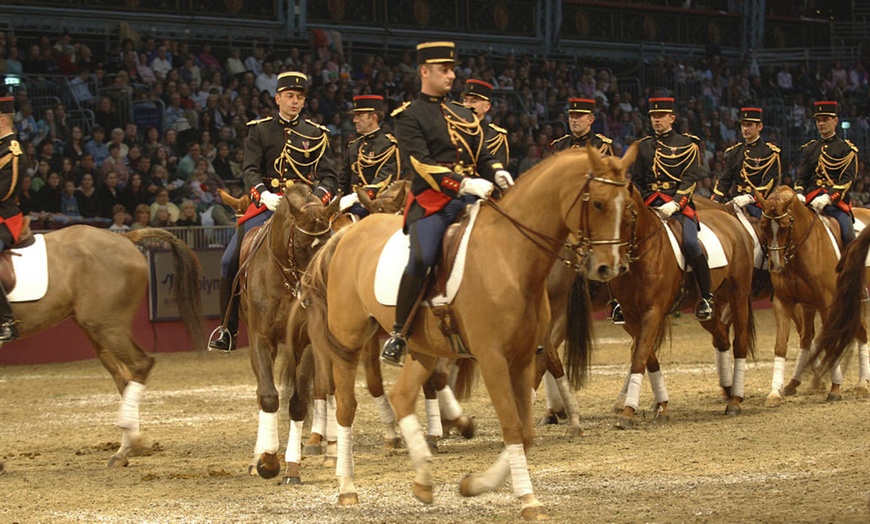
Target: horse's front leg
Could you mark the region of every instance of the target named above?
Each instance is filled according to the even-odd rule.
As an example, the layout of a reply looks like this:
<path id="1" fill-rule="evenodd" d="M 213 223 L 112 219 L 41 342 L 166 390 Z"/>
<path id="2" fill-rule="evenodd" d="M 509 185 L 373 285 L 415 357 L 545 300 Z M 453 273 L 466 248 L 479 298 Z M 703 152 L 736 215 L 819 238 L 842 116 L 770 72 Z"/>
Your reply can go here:
<path id="1" fill-rule="evenodd" d="M 459 372 L 459 366 L 451 360 L 445 359 L 439 359 L 433 372 L 427 382 L 435 388 L 441 417 L 441 422 L 444 433 L 448 435 L 451 428 L 455 428 L 464 438 L 469 439 L 473 437 L 475 432 L 475 423 L 469 416 L 465 415 L 461 406 L 455 396 L 451 381 L 451 376 L 455 377 Z M 470 364 L 463 363 L 464 367 Z"/>
<path id="2" fill-rule="evenodd" d="M 354 389 L 359 356 L 359 352 L 354 352 L 350 361 L 339 357 L 331 358 L 333 375 L 335 386 L 335 412 L 337 444 L 336 469 L 336 474 L 339 484 L 339 505 L 354 505 L 359 502 L 354 483 L 353 442 L 353 434 L 352 429 L 357 407 L 357 402 Z"/>
<path id="3" fill-rule="evenodd" d="M 258 422 L 258 433 L 252 463 L 247 470 L 251 476 L 255 473 L 266 479 L 274 478 L 280 473 L 281 465 L 277 455 L 279 447 L 278 422 L 279 397 L 273 376 L 273 352 L 264 336 L 257 335 L 251 351 L 251 363 L 257 382 L 257 394 L 259 409 Z"/>
<path id="4" fill-rule="evenodd" d="M 865 396 L 870 395 L 870 346 L 868 348 L 866 327 L 862 325 L 857 336 L 859 345 L 858 351 L 859 369 L 858 382 L 854 390 L 856 396 Z"/>
<path id="5" fill-rule="evenodd" d="M 617 417 L 613 427 L 621 429 L 627 429 L 632 427 L 634 423 L 634 416 L 638 409 L 640 400 L 640 393 L 643 377 L 648 359 L 659 338 L 659 332 L 663 329 L 664 317 L 662 311 L 656 308 L 651 308 L 638 319 L 632 319 L 630 315 L 626 315 L 626 326 L 633 337 L 631 367 L 625 386 L 625 399 L 622 410 Z M 624 311 L 628 314 L 631 311 Z M 638 326 L 643 326 L 639 330 Z"/>
<path id="6" fill-rule="evenodd" d="M 773 376 L 771 384 L 771 390 L 765 401 L 766 407 L 781 407 L 782 401 L 783 385 L 789 333 L 794 306 L 791 302 L 787 302 L 775 294 L 773 302 L 773 306 L 776 325 L 776 338 L 774 350 L 775 356 L 773 370 Z"/>
<path id="7" fill-rule="evenodd" d="M 783 390 L 783 396 L 791 396 L 797 394 L 797 389 L 802 382 L 802 374 L 805 369 L 811 354 L 815 352 L 813 341 L 815 337 L 815 332 L 814 319 L 816 310 L 807 306 L 796 306 L 792 312 L 792 316 L 799 334 L 799 353 L 792 378 Z"/>
<path id="8" fill-rule="evenodd" d="M 401 441 L 396 431 L 396 416 L 384 392 L 382 374 L 379 360 L 380 350 L 378 337 L 374 336 L 364 346 L 362 350 L 362 360 L 365 370 L 367 387 L 376 405 L 381 422 L 384 428 L 384 449 L 397 449 L 400 445 Z"/>
<path id="9" fill-rule="evenodd" d="M 413 490 L 414 496 L 423 503 L 430 504 L 433 500 L 431 465 L 432 455 L 415 411 L 416 398 L 422 385 L 431 374 L 437 358 L 412 352 L 407 359 L 394 385 L 389 394 L 390 401 L 395 411 L 415 472 L 415 478 Z"/>
<path id="10" fill-rule="evenodd" d="M 659 424 L 664 423 L 669 421 L 668 405 L 669 401 L 669 396 L 659 362 L 654 349 L 650 354 L 648 359 L 646 368 L 649 376 L 650 386 L 654 396 L 654 402 L 652 407 L 653 413 L 653 422 Z"/>

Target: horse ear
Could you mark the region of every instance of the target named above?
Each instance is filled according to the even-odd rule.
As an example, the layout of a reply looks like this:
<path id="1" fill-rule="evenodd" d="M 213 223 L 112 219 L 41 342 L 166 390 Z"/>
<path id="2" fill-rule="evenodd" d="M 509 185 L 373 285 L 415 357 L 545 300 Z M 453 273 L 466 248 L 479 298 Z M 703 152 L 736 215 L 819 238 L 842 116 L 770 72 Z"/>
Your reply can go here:
<path id="1" fill-rule="evenodd" d="M 761 204 L 762 207 L 764 207 L 766 203 L 766 200 L 761 192 L 756 190 L 754 195 L 756 199 L 757 202 Z"/>
<path id="2" fill-rule="evenodd" d="M 639 148 L 637 142 L 633 142 L 621 159 L 621 166 L 623 173 L 627 173 L 630 168 L 636 160 Z"/>
<path id="3" fill-rule="evenodd" d="M 591 142 L 587 142 L 586 147 L 586 152 L 592 165 L 594 173 L 599 173 L 603 172 L 606 168 L 602 159 L 600 152 L 596 148 L 592 146 Z"/>
<path id="4" fill-rule="evenodd" d="M 359 199 L 359 203 L 370 213 L 376 212 L 374 203 L 372 201 L 369 197 L 367 192 L 362 187 L 356 188 L 356 193 Z"/>
<path id="5" fill-rule="evenodd" d="M 326 208 L 330 217 L 337 215 L 339 213 L 341 196 L 342 197 L 344 192 L 339 190 L 337 195 L 330 203 Z"/>

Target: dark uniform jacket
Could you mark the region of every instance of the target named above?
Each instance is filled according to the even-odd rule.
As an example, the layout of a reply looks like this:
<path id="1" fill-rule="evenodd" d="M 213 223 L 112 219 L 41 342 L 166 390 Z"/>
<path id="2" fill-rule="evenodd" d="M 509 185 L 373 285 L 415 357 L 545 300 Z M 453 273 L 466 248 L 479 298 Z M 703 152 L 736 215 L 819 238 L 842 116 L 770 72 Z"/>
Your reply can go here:
<path id="1" fill-rule="evenodd" d="M 280 195 L 287 188 L 296 183 L 303 183 L 310 186 L 316 196 L 326 204 L 336 195 L 340 185 L 329 142 L 327 128 L 300 118 L 288 122 L 279 116 L 261 119 L 248 122 L 248 136 L 245 141 L 245 154 L 242 169 L 245 186 L 251 189 L 252 205 L 240 220 L 240 223 L 266 210 L 265 206 L 259 206 L 260 192 L 266 190 Z"/>
<path id="2" fill-rule="evenodd" d="M 486 146 L 483 131 L 477 118 L 471 110 L 455 102 L 448 102 L 442 97 L 436 97 L 420 93 L 416 99 L 393 112 L 396 135 L 403 164 L 409 167 L 414 174 L 411 187 L 411 195 L 405 211 L 405 225 L 438 212 L 452 199 L 456 198 L 462 181 L 467 176 L 480 176 L 494 183 L 494 173 L 505 166 L 493 158 Z"/>
<path id="3" fill-rule="evenodd" d="M 730 147 L 725 152 L 725 170 L 713 189 L 713 201 L 722 202 L 727 199 L 732 188 L 736 183 L 736 194 L 748 194 L 753 196 L 757 190 L 766 198 L 780 182 L 781 172 L 780 150 L 777 146 L 767 143 L 759 138 L 750 144 L 743 142 Z"/>
<path id="4" fill-rule="evenodd" d="M 631 169 L 632 181 L 639 189 L 648 206 L 658 198 L 667 201 L 676 201 L 680 206 L 680 212 L 690 217 L 695 218 L 692 198 L 700 173 L 698 138 L 691 135 L 682 135 L 671 130 L 659 135 L 645 137 L 638 142 L 639 147 L 638 156 Z"/>
<path id="5" fill-rule="evenodd" d="M 594 134 L 588 132 L 584 135 L 578 137 L 570 133 L 552 141 L 551 145 L 554 151 L 557 152 L 569 149 L 580 149 L 585 150 L 587 142 L 591 142 L 592 146 L 597 148 L 602 155 L 612 156 L 612 140 L 605 136 L 600 134 Z"/>
<path id="6" fill-rule="evenodd" d="M 509 166 L 510 155 L 507 131 L 504 129 L 491 123 L 485 124 L 481 124 L 483 130 L 487 148 L 493 157 L 504 166 Z"/>
<path id="7" fill-rule="evenodd" d="M 23 215 L 18 206 L 17 201 L 20 190 L 20 182 L 19 159 L 23 152 L 14 132 L 0 139 L 0 238 L 3 242 L 6 249 L 17 242 L 23 225 Z"/>
<path id="8" fill-rule="evenodd" d="M 858 160 L 857 155 L 859 150 L 851 142 L 844 140 L 835 134 L 831 138 L 811 140 L 802 146 L 801 151 L 802 156 L 798 167 L 794 190 L 798 192 L 804 194 L 808 202 L 821 193 L 827 193 L 831 199 L 832 204 L 847 212 L 851 211 L 848 192 L 856 177 Z"/>
<path id="9" fill-rule="evenodd" d="M 379 128 L 369 134 L 361 136 L 348 144 L 342 174 L 342 190 L 347 194 L 359 187 L 364 188 L 368 194 L 369 198 L 373 199 L 393 181 L 397 180 L 401 171 L 399 153 L 395 138 Z"/>

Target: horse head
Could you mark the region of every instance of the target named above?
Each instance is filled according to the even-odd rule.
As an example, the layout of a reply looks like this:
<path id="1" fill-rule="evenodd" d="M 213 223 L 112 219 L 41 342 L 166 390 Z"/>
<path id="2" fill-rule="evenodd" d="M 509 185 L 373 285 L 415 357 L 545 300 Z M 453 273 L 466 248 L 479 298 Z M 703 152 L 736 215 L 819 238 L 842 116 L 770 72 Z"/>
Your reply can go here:
<path id="1" fill-rule="evenodd" d="M 790 259 L 794 257 L 795 247 L 793 243 L 795 220 L 795 214 L 805 211 L 794 190 L 787 186 L 778 186 L 766 200 L 760 192 L 756 192 L 756 197 L 762 208 L 762 218 L 760 226 L 762 237 L 761 241 L 769 261 L 769 268 L 772 273 L 778 273 L 782 272 Z"/>
<path id="2" fill-rule="evenodd" d="M 370 213 L 374 214 L 379 213 L 398 214 L 403 212 L 407 193 L 410 182 L 406 180 L 397 180 L 392 183 L 385 189 L 374 199 L 370 199 L 367 192 L 361 187 L 356 190 L 361 205 Z"/>
<path id="3" fill-rule="evenodd" d="M 273 232 L 272 249 L 276 256 L 289 259 L 291 267 L 295 267 L 297 271 L 304 271 L 317 249 L 328 239 L 332 232 L 331 225 L 339 211 L 339 198 L 335 198 L 327 207 L 314 195 L 309 187 L 297 183 L 286 191 L 273 217 Z"/>
<path id="4" fill-rule="evenodd" d="M 638 149 L 634 143 L 621 158 L 610 156 L 604 157 L 591 145 L 587 143 L 586 153 L 592 169 L 587 176 L 585 192 L 582 197 L 583 203 L 578 234 L 580 245 L 587 247 L 585 270 L 589 279 L 601 281 L 607 281 L 628 271 L 629 256 L 628 245 L 634 229 L 636 212 L 633 208 L 629 192 L 632 188 L 626 174 L 636 158 Z"/>

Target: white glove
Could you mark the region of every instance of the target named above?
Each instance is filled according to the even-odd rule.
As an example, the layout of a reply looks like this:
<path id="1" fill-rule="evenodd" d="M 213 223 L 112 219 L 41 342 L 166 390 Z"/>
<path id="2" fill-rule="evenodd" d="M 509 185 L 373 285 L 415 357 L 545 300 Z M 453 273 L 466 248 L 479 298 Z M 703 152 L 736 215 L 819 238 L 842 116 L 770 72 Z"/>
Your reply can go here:
<path id="1" fill-rule="evenodd" d="M 341 197 L 339 204 L 339 210 L 344 211 L 348 209 L 354 205 L 354 204 L 359 203 L 359 198 L 355 191 L 352 193 L 345 196 Z"/>
<path id="2" fill-rule="evenodd" d="M 264 191 L 260 193 L 260 203 L 266 206 L 268 210 L 275 212 L 281 200 L 281 196 L 275 194 L 269 191 Z"/>
<path id="3" fill-rule="evenodd" d="M 664 215 L 665 217 L 669 217 L 680 210 L 680 207 L 678 203 L 674 201 L 671 201 L 657 207 L 658 211 Z"/>
<path id="4" fill-rule="evenodd" d="M 472 195 L 482 199 L 487 197 L 494 187 L 490 181 L 482 178 L 465 177 L 461 183 L 458 195 Z"/>
<path id="5" fill-rule="evenodd" d="M 732 201 L 735 206 L 742 207 L 751 204 L 755 202 L 755 198 L 751 195 L 747 194 L 742 194 L 733 198 Z"/>
<path id="6" fill-rule="evenodd" d="M 803 204 L 807 203 L 806 202 L 806 198 L 805 195 L 798 193 L 797 192 L 797 197 L 799 201 Z"/>
<path id="7" fill-rule="evenodd" d="M 813 209 L 818 213 L 822 212 L 825 206 L 830 205 L 832 202 L 830 196 L 826 194 L 824 194 L 813 199 L 810 204 Z"/>
<path id="8" fill-rule="evenodd" d="M 514 185 L 514 181 L 511 174 L 505 170 L 497 170 L 494 175 L 495 182 L 502 191 L 507 191 L 510 187 Z"/>

